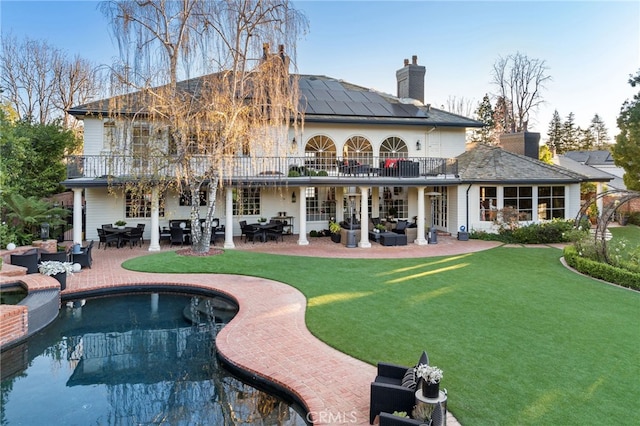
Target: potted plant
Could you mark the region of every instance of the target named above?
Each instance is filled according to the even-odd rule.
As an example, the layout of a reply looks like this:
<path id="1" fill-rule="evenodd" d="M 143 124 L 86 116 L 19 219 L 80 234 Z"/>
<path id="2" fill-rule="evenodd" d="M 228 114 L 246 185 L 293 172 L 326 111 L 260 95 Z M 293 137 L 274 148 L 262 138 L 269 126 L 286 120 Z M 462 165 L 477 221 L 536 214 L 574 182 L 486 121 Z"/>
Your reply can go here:
<path id="1" fill-rule="evenodd" d="M 124 229 L 125 226 L 127 222 L 123 220 L 119 220 L 114 223 L 114 225 L 119 229 Z"/>
<path id="2" fill-rule="evenodd" d="M 377 224 L 374 229 L 379 233 L 381 232 L 385 232 L 386 230 L 386 229 L 385 225 L 381 224 Z"/>
<path id="3" fill-rule="evenodd" d="M 268 220 L 264 217 L 260 217 L 258 220 L 259 223 L 264 223 Z"/>
<path id="4" fill-rule="evenodd" d="M 416 375 L 416 379 L 421 379 L 422 395 L 427 398 L 438 398 L 439 394 L 439 385 L 443 375 L 443 371 L 436 366 L 432 366 L 425 364 L 419 364 L 415 369 Z"/>
<path id="5" fill-rule="evenodd" d="M 329 230 L 331 234 L 331 240 L 336 243 L 340 243 L 341 239 L 341 226 L 337 223 L 333 221 L 329 223 Z"/>
<path id="6" fill-rule="evenodd" d="M 61 290 L 64 290 L 66 287 L 66 281 L 67 275 L 72 275 L 73 271 L 73 265 L 71 262 L 51 261 L 44 261 L 39 264 L 38 268 L 41 274 L 53 277 L 59 282 L 61 286 Z"/>
<path id="7" fill-rule="evenodd" d="M 388 211 L 388 219 L 391 221 L 395 218 L 398 213 L 398 211 L 396 207 L 390 207 Z"/>

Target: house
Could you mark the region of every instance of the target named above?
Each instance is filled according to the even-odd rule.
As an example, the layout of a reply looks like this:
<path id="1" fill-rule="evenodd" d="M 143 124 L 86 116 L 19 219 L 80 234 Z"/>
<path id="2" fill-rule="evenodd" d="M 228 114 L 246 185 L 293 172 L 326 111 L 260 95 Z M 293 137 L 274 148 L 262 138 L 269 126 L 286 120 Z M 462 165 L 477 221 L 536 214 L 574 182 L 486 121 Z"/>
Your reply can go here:
<path id="1" fill-rule="evenodd" d="M 369 248 L 368 232 L 372 218 L 386 218 L 392 212 L 395 219 L 414 219 L 417 229 L 414 244 L 427 244 L 426 228 L 455 233 L 462 229 L 492 229 L 495 210 L 508 206 L 516 208 L 531 222 L 556 218 L 572 218 L 579 209 L 580 183 L 588 177 L 539 162 L 536 134 L 511 135 L 504 141 L 507 149 L 466 146 L 465 130 L 483 126 L 480 122 L 435 108 L 425 102 L 425 69 L 413 55 L 396 73 L 398 92 L 393 96 L 322 75 L 299 75 L 300 98 L 304 106 L 304 130 L 295 134 L 293 128 L 275 149 L 288 154 L 278 156 L 238 155 L 234 159 L 233 172 L 218 195 L 216 215 L 225 226 L 225 248 L 234 248 L 233 236 L 241 235 L 240 221 L 255 222 L 261 217 L 282 219 L 290 232 L 298 235 L 298 244 L 307 245 L 309 231 L 327 229 L 329 221 L 359 220 L 361 229 L 358 247 Z M 155 132 L 147 122 L 123 110 L 116 121 L 107 119 L 109 99 L 71 108 L 68 112 L 84 122 L 84 155 L 69 158 L 68 179 L 62 183 L 74 191 L 75 205 L 80 207 L 83 193 L 86 206 L 86 239 L 96 239 L 99 226 L 123 218 L 130 223 L 146 223 L 144 239 L 150 240 L 150 250 L 159 250 L 159 229 L 173 220 L 187 219 L 191 212 L 184 195 L 173 192 L 145 194 L 141 199 L 110 185 L 111 180 L 130 175 L 130 153 L 112 153 L 110 142 L 117 132 L 128 132 L 133 146 L 143 144 Z M 74 209 L 74 241 L 81 240 L 81 209 Z M 129 125 L 120 127 L 120 121 Z"/>

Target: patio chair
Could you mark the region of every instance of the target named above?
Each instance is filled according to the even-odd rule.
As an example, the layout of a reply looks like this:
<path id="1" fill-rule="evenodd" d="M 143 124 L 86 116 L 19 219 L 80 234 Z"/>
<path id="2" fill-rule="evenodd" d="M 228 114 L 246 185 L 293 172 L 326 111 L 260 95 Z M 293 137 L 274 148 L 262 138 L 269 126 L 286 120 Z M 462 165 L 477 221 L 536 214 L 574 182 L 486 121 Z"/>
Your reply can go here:
<path id="1" fill-rule="evenodd" d="M 398 220 L 398 221 L 395 228 L 392 231 L 397 234 L 405 234 L 405 230 L 407 229 L 408 225 L 408 221 L 404 220 Z"/>
<path id="2" fill-rule="evenodd" d="M 266 238 L 270 240 L 278 241 L 279 238 L 282 241 L 284 241 L 284 237 L 283 239 L 284 234 L 283 225 L 280 223 L 276 223 L 274 227 L 266 229 Z"/>
<path id="3" fill-rule="evenodd" d="M 245 225 L 245 226 L 240 229 L 242 229 L 242 233 L 245 237 L 245 242 L 248 242 L 249 237 L 250 239 L 251 237 L 252 243 L 255 243 L 256 236 L 257 237 L 261 240 L 262 240 L 263 232 L 262 230 L 254 227 L 255 226 L 249 225 Z"/>
<path id="4" fill-rule="evenodd" d="M 165 241 L 170 241 L 171 239 L 170 229 L 165 228 L 164 229 L 159 227 L 159 237 L 160 241 L 167 240 Z"/>
<path id="5" fill-rule="evenodd" d="M 12 254 L 10 258 L 11 264 L 24 267 L 27 269 L 27 274 L 37 273 L 38 271 L 39 256 L 38 249 L 33 249 L 21 254 Z"/>
<path id="6" fill-rule="evenodd" d="M 104 250 L 114 242 L 118 248 L 120 242 L 120 238 L 118 234 L 108 233 L 102 228 L 97 228 L 98 238 L 99 236 L 99 242 L 98 247 L 99 249 L 101 244 L 104 244 Z"/>
<path id="7" fill-rule="evenodd" d="M 444 421 L 446 414 L 442 403 L 439 402 L 435 404 L 432 414 L 430 422 L 426 422 L 421 420 L 396 416 L 386 412 L 381 412 L 379 416 L 379 426 L 419 426 L 423 425 L 434 426 L 440 426 L 444 425 Z M 411 411 L 406 412 L 411 416 Z"/>
<path id="8" fill-rule="evenodd" d="M 383 362 L 379 362 L 377 366 L 377 375 L 375 379 L 371 384 L 370 393 L 370 424 L 373 424 L 375 419 L 381 412 L 392 413 L 395 411 L 404 411 L 410 414 L 415 404 L 415 393 L 417 384 L 413 370 L 414 366 L 410 367 Z M 416 364 L 428 364 L 429 362 L 427 353 L 425 350 Z"/>
<path id="9" fill-rule="evenodd" d="M 81 249 L 80 253 L 72 253 L 73 262 L 80 264 L 81 267 L 86 267 L 91 268 L 92 264 L 92 250 L 94 243 L 92 239 L 87 246 L 82 248 Z"/>
<path id="10" fill-rule="evenodd" d="M 182 247 L 184 244 L 184 231 L 182 228 L 173 226 L 175 227 L 170 227 L 170 245 L 172 246 L 175 244 L 180 244 Z"/>
<path id="11" fill-rule="evenodd" d="M 143 241 L 142 236 L 143 238 L 142 229 L 137 227 L 130 229 L 127 233 L 122 234 L 121 239 L 121 243 L 124 244 L 129 243 L 131 250 L 134 245 L 138 245 L 142 246 Z"/>
<path id="12" fill-rule="evenodd" d="M 42 252 L 40 255 L 40 262 L 47 261 L 53 261 L 68 262 L 69 260 L 69 256 L 67 252 L 65 251 L 61 251 L 59 252 L 52 253 L 46 252 Z"/>

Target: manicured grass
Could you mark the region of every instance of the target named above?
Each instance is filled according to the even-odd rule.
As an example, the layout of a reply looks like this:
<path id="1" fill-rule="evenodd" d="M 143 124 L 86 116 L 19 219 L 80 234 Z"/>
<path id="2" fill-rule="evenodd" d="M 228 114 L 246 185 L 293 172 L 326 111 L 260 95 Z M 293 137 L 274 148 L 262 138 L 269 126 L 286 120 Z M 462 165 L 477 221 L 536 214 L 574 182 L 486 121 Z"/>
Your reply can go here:
<path id="1" fill-rule="evenodd" d="M 629 241 L 631 247 L 636 247 L 640 246 L 640 227 L 635 225 L 627 224 L 629 225 L 618 227 L 610 227 L 609 229 L 612 234 L 614 238 L 624 238 Z"/>
<path id="2" fill-rule="evenodd" d="M 548 424 L 553 425 L 634 424 L 640 416 L 637 400 L 640 375 L 640 293 L 603 284 L 568 271 L 558 262 L 562 251 L 552 248 L 500 248 L 461 256 L 415 259 L 331 259 L 282 256 L 229 250 L 222 255 L 204 258 L 177 257 L 172 251 L 129 260 L 124 267 L 141 271 L 174 272 L 232 273 L 259 276 L 288 283 L 303 292 L 308 300 L 307 323 L 310 330 L 322 340 L 342 351 L 372 364 L 382 360 L 413 366 L 423 349 L 428 351 L 431 363 L 445 370 L 442 385 L 449 390 L 449 408 L 463 425 L 501 425 Z"/>

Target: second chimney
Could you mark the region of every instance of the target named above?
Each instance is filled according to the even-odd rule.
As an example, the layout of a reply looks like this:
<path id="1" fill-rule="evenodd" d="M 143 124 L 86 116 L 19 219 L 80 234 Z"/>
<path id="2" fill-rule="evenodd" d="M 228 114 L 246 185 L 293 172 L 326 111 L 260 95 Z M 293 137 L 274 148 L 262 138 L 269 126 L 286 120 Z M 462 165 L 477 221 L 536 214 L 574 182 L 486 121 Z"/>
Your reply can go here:
<path id="1" fill-rule="evenodd" d="M 412 98 L 424 103 L 425 93 L 425 82 L 426 68 L 417 64 L 417 55 L 412 55 L 412 64 L 409 64 L 409 60 L 405 58 L 403 68 L 396 71 L 397 85 L 397 98 Z"/>

